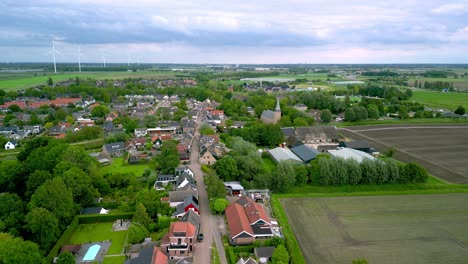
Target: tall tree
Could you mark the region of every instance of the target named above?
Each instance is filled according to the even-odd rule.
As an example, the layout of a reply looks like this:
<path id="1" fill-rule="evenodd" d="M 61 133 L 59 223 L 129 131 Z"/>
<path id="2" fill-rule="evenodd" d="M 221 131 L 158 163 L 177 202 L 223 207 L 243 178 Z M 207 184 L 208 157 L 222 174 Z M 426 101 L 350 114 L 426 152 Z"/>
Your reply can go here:
<path id="1" fill-rule="evenodd" d="M 35 243 L 29 241 L 25 241 L 20 238 L 11 236 L 10 234 L 0 233 L 0 263 L 4 264 L 11 263 L 31 264 L 35 264 L 42 263 L 43 259 L 42 255 L 38 247 Z"/>
<path id="2" fill-rule="evenodd" d="M 322 121 L 322 122 L 327 123 L 329 123 L 332 119 L 332 112 L 331 114 L 330 110 L 326 109 L 321 111 L 321 115 L 320 117 Z"/>
<path id="3" fill-rule="evenodd" d="M 151 219 L 146 211 L 146 208 L 142 205 L 144 204 L 139 203 L 136 207 L 135 213 L 133 216 L 132 221 L 135 223 L 139 223 L 143 225 L 144 227 L 148 228 L 151 222 Z"/>
<path id="4" fill-rule="evenodd" d="M 72 253 L 66 251 L 62 253 L 58 256 L 58 258 L 56 264 L 75 264 L 76 262 L 75 258 Z"/>
<path id="5" fill-rule="evenodd" d="M 276 248 L 273 252 L 271 259 L 273 264 L 285 264 L 289 263 L 290 256 L 284 245 L 281 244 L 276 247 Z"/>
<path id="6" fill-rule="evenodd" d="M 272 191 L 279 192 L 277 193 L 282 193 L 286 192 L 292 187 L 295 185 L 296 179 L 295 173 L 294 166 L 291 162 L 286 161 L 282 161 L 278 163 L 276 170 L 272 173 L 273 175 Z"/>
<path id="7" fill-rule="evenodd" d="M 72 218 L 75 214 L 75 207 L 73 203 L 73 198 L 72 191 L 68 188 L 60 177 L 59 177 L 46 181 L 43 185 L 38 188 L 32 196 L 29 206 L 32 209 L 40 207 L 47 209 L 55 215 L 59 221 L 60 225 L 64 226 L 68 225 Z"/>
<path id="8" fill-rule="evenodd" d="M 178 153 L 177 148 L 176 142 L 172 141 L 167 141 L 165 142 L 164 142 L 161 149 L 161 153 L 157 156 L 156 155 L 156 159 L 163 174 L 173 174 L 176 167 L 179 165 L 180 161 L 180 157 Z"/>
<path id="9" fill-rule="evenodd" d="M 454 113 L 460 115 L 464 115 L 465 113 L 465 108 L 462 106 L 458 106 Z"/>
<path id="10" fill-rule="evenodd" d="M 55 216 L 46 209 L 42 208 L 33 208 L 26 216 L 26 228 L 32 235 L 32 240 L 38 244 L 43 251 L 47 252 L 53 246 L 57 239 L 60 233 L 58 220 Z"/>
<path id="11" fill-rule="evenodd" d="M 356 115 L 352 108 L 347 108 L 345 111 L 345 121 L 352 122 L 356 120 Z"/>
<path id="12" fill-rule="evenodd" d="M 239 175 L 239 173 L 236 160 L 233 157 L 229 156 L 225 156 L 219 160 L 215 163 L 214 168 L 219 176 L 225 181 L 230 181 L 237 180 Z"/>

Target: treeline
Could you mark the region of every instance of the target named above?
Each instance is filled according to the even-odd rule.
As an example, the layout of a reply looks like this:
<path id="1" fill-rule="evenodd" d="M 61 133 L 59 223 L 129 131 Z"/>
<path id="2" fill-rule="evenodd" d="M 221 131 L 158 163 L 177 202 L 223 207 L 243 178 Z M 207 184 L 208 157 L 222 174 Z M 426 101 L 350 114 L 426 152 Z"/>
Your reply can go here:
<path id="1" fill-rule="evenodd" d="M 414 87 L 428 89 L 434 90 L 451 89 L 451 91 L 454 87 L 453 86 L 453 82 L 435 81 L 436 82 L 422 81 L 415 80 L 414 83 Z"/>
<path id="2" fill-rule="evenodd" d="M 360 75 L 365 76 L 379 76 L 392 77 L 399 76 L 399 74 L 395 72 L 389 71 L 365 71 Z"/>
<path id="3" fill-rule="evenodd" d="M 414 163 L 402 164 L 398 164 L 393 160 L 383 160 L 377 159 L 375 160 L 365 159 L 360 163 L 351 159 L 346 160 L 338 158 L 332 158 L 330 159 L 322 157 L 312 163 L 313 168 L 311 178 L 313 184 L 320 185 L 330 185 L 383 184 L 425 183 L 428 178 L 428 174 L 424 168 Z"/>

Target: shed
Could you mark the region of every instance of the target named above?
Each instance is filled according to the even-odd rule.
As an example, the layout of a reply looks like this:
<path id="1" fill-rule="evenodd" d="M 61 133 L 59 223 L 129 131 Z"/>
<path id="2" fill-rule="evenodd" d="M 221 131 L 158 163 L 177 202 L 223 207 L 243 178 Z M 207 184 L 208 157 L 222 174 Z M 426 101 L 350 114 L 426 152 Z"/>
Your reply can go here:
<path id="1" fill-rule="evenodd" d="M 289 160 L 288 161 L 303 163 L 302 162 L 302 160 L 294 154 L 291 150 L 283 148 L 278 147 L 268 151 L 269 153 L 272 157 L 275 162 L 278 163 L 281 161 Z"/>

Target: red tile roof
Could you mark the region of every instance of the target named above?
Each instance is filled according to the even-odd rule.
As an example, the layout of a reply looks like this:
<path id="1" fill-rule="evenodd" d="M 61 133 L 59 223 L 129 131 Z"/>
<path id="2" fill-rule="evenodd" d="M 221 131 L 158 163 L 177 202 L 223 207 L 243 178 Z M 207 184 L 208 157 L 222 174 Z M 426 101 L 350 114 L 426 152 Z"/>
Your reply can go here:
<path id="1" fill-rule="evenodd" d="M 159 248 L 155 246 L 153 250 L 153 255 L 151 264 L 167 264 L 168 262 L 168 258 Z"/>
<path id="2" fill-rule="evenodd" d="M 231 236 L 231 237 L 235 237 L 243 232 L 245 232 L 253 236 L 254 234 L 252 230 L 248 219 L 244 209 L 240 204 L 236 203 L 232 203 L 226 208 L 225 213 L 228 223 Z"/>
<path id="3" fill-rule="evenodd" d="M 172 222 L 170 228 L 169 236 L 173 237 L 174 236 L 174 232 L 180 233 L 184 232 L 186 237 L 195 237 L 196 230 L 192 223 L 186 222 Z"/>

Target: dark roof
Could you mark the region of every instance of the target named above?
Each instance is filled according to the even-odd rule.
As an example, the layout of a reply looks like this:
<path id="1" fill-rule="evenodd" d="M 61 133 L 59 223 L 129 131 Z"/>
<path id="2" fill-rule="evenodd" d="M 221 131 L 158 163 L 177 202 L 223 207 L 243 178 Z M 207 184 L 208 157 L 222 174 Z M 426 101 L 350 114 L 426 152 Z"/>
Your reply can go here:
<path id="1" fill-rule="evenodd" d="M 285 137 L 288 137 L 294 134 L 294 128 L 292 127 L 284 127 L 286 128 L 281 128 L 282 131 Z"/>
<path id="2" fill-rule="evenodd" d="M 170 191 L 169 194 L 169 198 L 170 202 L 182 202 L 184 201 L 186 196 L 192 196 L 197 194 L 197 192 L 198 191 L 189 189 L 190 190 L 182 190 Z"/>
<path id="3" fill-rule="evenodd" d="M 200 224 L 200 217 L 195 211 L 191 210 L 189 210 L 189 212 L 183 216 L 180 220 L 180 222 L 189 222 L 193 225 L 194 225 L 197 231 L 198 231 Z"/>
<path id="4" fill-rule="evenodd" d="M 310 126 L 308 127 L 297 127 L 295 130 L 295 134 L 298 140 L 303 141 L 307 141 L 324 140 L 329 139 L 338 140 L 338 134 L 335 127 L 333 126 Z"/>
<path id="5" fill-rule="evenodd" d="M 189 195 L 184 198 L 184 205 L 187 206 L 191 204 L 193 204 L 198 210 L 199 208 L 198 203 L 198 199 L 194 196 L 193 195 Z"/>
<path id="6" fill-rule="evenodd" d="M 100 214 L 100 211 L 104 208 L 102 207 L 88 207 L 90 208 L 85 208 L 81 209 L 80 214 Z"/>
<path id="7" fill-rule="evenodd" d="M 251 225 L 252 231 L 253 231 L 255 235 L 267 235 L 272 234 L 272 233 L 271 229 L 269 225 Z"/>
<path id="8" fill-rule="evenodd" d="M 117 143 L 113 143 L 105 144 L 104 146 L 107 152 L 110 153 L 114 153 L 122 150 L 125 149 L 125 145 L 124 142 L 115 142 Z"/>
<path id="9" fill-rule="evenodd" d="M 319 151 L 313 148 L 309 147 L 305 145 L 299 145 L 292 148 L 291 151 L 295 154 L 303 161 L 307 163 L 308 162 L 314 159 L 319 153 Z"/>
<path id="10" fill-rule="evenodd" d="M 262 247 L 254 248 L 254 252 L 256 257 L 259 258 L 271 258 L 272 255 L 275 249 L 274 245 L 269 247 Z"/>
<path id="11" fill-rule="evenodd" d="M 147 264 L 152 263 L 153 256 L 154 246 L 150 246 L 150 247 L 145 248 L 140 251 L 138 257 L 136 258 L 130 259 L 125 262 L 127 264 Z"/>
<path id="12" fill-rule="evenodd" d="M 274 117 L 275 112 L 270 110 L 264 110 L 261 115 L 261 118 L 264 119 L 273 119 Z"/>
<path id="13" fill-rule="evenodd" d="M 344 147 L 356 149 L 370 149 L 371 147 L 367 141 L 362 140 L 360 141 L 355 141 L 345 142 L 341 142 L 339 145 L 342 147 Z"/>
<path id="14" fill-rule="evenodd" d="M 160 174 L 162 175 L 158 175 L 156 183 L 157 182 L 166 181 L 170 181 L 175 182 L 176 180 L 176 176 L 171 174 L 172 175 L 168 175 Z"/>

